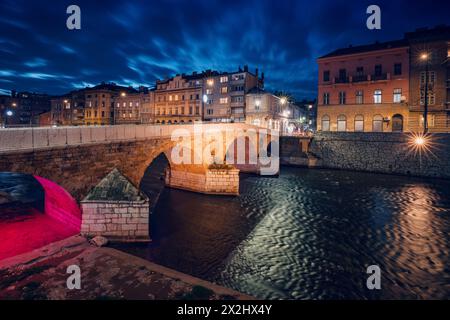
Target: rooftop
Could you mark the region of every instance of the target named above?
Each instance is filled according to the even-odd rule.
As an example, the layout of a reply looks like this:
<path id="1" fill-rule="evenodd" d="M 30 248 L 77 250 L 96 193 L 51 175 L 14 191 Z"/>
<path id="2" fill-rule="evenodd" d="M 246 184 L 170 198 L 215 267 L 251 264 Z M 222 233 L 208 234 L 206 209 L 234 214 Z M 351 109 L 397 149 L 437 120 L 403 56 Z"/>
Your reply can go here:
<path id="1" fill-rule="evenodd" d="M 320 59 L 337 56 L 347 55 L 367 52 L 397 48 L 405 47 L 408 46 L 408 41 L 404 40 L 399 40 L 384 42 L 377 42 L 373 44 L 368 45 L 352 46 L 345 48 L 338 49 L 330 53 L 320 57 Z"/>

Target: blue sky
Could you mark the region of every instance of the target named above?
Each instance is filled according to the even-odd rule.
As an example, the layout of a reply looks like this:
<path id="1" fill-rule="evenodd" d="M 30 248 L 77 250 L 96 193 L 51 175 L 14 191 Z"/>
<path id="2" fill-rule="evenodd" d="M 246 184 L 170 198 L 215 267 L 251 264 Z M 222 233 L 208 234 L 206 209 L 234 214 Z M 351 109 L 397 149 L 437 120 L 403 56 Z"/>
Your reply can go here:
<path id="1" fill-rule="evenodd" d="M 266 74 L 266 89 L 288 91 L 298 98 L 314 98 L 316 94 L 317 78 L 316 58 L 337 48 L 400 38 L 405 31 L 412 31 L 419 27 L 449 23 L 450 1 L 444 1 L 352 1 L 254 0 L 240 1 L 226 0 L 108 1 L 40 1 L 0 0 L 0 91 L 25 90 L 58 94 L 104 81 L 110 81 L 126 85 L 153 85 L 156 79 L 163 78 L 179 73 L 187 73 L 209 69 L 231 71 L 246 64 L 253 70 L 257 67 Z M 366 28 L 366 7 L 371 4 L 378 4 L 382 11 L 382 29 L 373 31 Z M 81 30 L 69 31 L 66 27 L 66 7 L 76 3 L 81 9 Z"/>

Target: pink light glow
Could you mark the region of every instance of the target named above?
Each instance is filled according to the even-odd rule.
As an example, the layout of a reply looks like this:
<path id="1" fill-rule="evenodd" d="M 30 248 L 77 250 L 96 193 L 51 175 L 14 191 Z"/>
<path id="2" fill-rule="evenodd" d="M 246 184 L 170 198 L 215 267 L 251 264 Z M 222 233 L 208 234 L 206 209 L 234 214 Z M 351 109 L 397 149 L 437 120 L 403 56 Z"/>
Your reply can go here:
<path id="1" fill-rule="evenodd" d="M 81 226 L 81 211 L 77 203 L 70 195 L 70 194 L 57 184 L 44 178 L 35 176 L 35 177 L 43 187 L 45 192 L 45 210 L 44 214 L 33 208 L 24 207 L 5 209 L 8 212 L 2 212 L 0 219 L 0 260 L 34 250 L 53 242 L 58 241 L 79 233 Z"/>

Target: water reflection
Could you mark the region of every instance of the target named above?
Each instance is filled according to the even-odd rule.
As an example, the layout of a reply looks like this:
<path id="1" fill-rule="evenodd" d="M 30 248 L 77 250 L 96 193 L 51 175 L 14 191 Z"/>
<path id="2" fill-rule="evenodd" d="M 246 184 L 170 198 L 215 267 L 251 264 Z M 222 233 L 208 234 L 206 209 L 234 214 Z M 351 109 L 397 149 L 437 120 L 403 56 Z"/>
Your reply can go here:
<path id="1" fill-rule="evenodd" d="M 147 248 L 130 248 L 126 249 L 169 267 L 201 277 L 262 298 L 313 299 L 368 298 L 450 298 L 449 241 L 450 221 L 450 182 L 425 180 L 353 172 L 283 168 L 280 178 L 247 177 L 241 181 L 241 195 L 237 197 L 213 197 L 175 190 L 166 190 L 161 197 L 152 220 L 152 236 L 155 241 Z M 371 291 L 366 288 L 366 267 L 373 264 L 379 265 L 382 271 L 382 291 Z"/>

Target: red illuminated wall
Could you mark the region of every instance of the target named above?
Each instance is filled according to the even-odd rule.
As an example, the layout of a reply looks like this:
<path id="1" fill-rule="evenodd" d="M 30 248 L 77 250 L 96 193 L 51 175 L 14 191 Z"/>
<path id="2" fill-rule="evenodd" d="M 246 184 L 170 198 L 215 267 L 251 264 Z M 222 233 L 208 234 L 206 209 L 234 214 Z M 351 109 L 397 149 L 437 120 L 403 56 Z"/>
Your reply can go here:
<path id="1" fill-rule="evenodd" d="M 45 193 L 45 214 L 64 224 L 64 226 L 72 229 L 77 232 L 79 232 L 81 228 L 81 211 L 75 199 L 64 189 L 57 184 L 44 178 L 37 176 L 35 176 L 44 189 Z"/>

